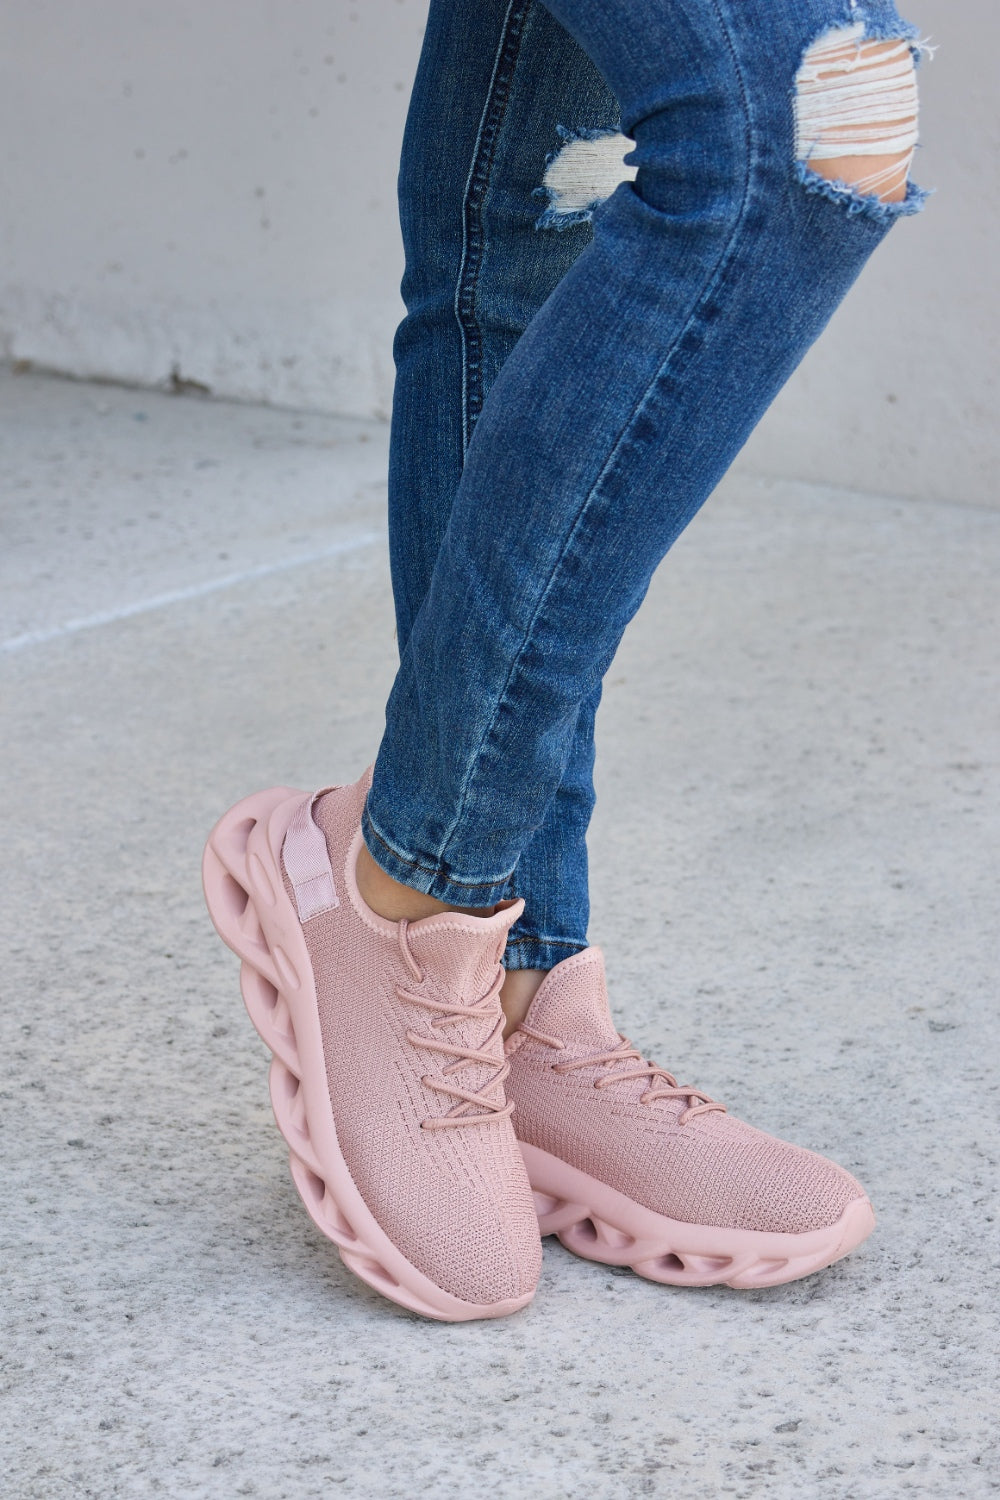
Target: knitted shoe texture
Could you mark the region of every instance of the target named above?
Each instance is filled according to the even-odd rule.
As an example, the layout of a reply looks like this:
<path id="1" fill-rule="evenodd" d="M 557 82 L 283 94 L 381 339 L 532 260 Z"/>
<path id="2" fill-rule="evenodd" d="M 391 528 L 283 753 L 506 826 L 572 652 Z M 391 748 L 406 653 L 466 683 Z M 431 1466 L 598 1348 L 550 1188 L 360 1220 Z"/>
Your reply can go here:
<path id="1" fill-rule="evenodd" d="M 243 994 L 255 1025 L 275 1053 L 270 1086 L 277 1121 L 290 1146 L 293 1178 L 315 1222 L 338 1246 L 346 1264 L 385 1295 L 430 1317 L 451 1320 L 504 1315 L 531 1300 L 540 1272 L 540 1243 L 532 1196 L 504 1093 L 506 1072 L 499 993 L 506 935 L 524 905 L 516 902 L 485 919 L 450 912 L 410 923 L 386 921 L 366 906 L 355 881 L 362 809 L 371 777 L 368 772 L 358 783 L 311 796 L 279 788 L 244 800 L 213 830 L 205 860 L 206 897 L 219 934 L 243 957 Z"/>
<path id="2" fill-rule="evenodd" d="M 653 1279 L 681 1284 L 769 1285 L 803 1276 L 845 1254 L 870 1232 L 875 1220 L 863 1188 L 850 1174 L 822 1156 L 779 1140 L 729 1115 L 721 1104 L 648 1062 L 616 1031 L 609 1012 L 602 952 L 593 946 L 556 966 L 542 984 L 523 1023 L 506 1042 L 511 1068 L 507 1094 L 515 1103 L 514 1123 L 535 1193 L 542 1233 L 557 1233 L 567 1247 L 589 1258 L 630 1266 Z"/>

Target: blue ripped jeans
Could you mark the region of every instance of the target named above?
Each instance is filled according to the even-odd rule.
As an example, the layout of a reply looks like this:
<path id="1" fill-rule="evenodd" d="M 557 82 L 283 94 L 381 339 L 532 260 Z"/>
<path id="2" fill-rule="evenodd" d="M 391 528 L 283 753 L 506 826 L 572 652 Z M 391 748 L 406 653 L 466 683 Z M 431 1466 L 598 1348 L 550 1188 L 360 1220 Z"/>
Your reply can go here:
<path id="1" fill-rule="evenodd" d="M 915 31 L 883 0 L 549 0 L 433 0 L 408 117 L 399 178 L 407 315 L 398 329 L 390 462 L 390 551 L 401 656 L 362 827 L 369 851 L 390 876 L 450 903 L 483 908 L 516 893 L 527 902 L 506 954 L 507 967 L 548 968 L 586 945 L 588 916 L 586 832 L 593 806 L 594 721 L 604 674 L 661 558 L 701 506 L 894 221 L 919 207 L 924 194 L 914 185 L 894 204 L 827 179 L 796 157 L 796 79 L 805 52 L 828 28 L 864 25 L 866 38 L 905 37 L 916 60 Z"/>

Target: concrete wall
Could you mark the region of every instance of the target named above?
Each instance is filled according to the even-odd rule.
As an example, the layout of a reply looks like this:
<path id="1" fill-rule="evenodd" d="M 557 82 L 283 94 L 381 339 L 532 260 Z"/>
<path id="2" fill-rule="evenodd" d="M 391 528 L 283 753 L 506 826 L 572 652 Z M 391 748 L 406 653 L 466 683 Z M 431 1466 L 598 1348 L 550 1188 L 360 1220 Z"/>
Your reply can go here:
<path id="1" fill-rule="evenodd" d="M 391 335 L 402 310 L 397 291 L 401 261 L 395 205 L 395 164 L 427 1 L 269 0 L 158 0 L 35 0 L 5 9 L 0 54 L 0 134 L 6 144 L 0 174 L 0 345 L 6 357 L 72 373 L 151 384 L 193 380 L 221 395 L 346 413 L 387 415 L 392 390 Z M 950 6 L 911 0 L 902 7 L 941 47 L 921 76 L 923 141 L 915 177 L 938 190 L 924 215 L 899 225 L 753 438 L 742 463 L 759 471 L 897 493 L 996 504 L 995 352 L 988 334 L 996 231 L 994 62 L 1000 41 L 1000 12 L 983 0 Z"/>
<path id="2" fill-rule="evenodd" d="M 427 0 L 183 0 L 36 0 L 19 5 L 4 4 L 0 56 L 0 218 L 0 331 L 8 356 L 82 375 L 104 375 L 145 384 L 166 380 L 173 369 L 222 395 L 355 414 L 387 413 L 392 389 L 391 335 L 403 308 L 397 291 L 402 263 L 394 196 L 399 145 Z"/>

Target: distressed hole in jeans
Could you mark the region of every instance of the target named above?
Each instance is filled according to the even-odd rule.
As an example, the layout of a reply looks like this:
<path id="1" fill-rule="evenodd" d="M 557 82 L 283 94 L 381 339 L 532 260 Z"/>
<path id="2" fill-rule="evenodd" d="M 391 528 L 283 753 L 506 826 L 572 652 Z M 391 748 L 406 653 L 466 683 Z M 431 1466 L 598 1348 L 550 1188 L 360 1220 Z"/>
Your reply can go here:
<path id="1" fill-rule="evenodd" d="M 570 129 L 560 124 L 555 127 L 564 144 L 547 156 L 542 186 L 534 189 L 533 196 L 546 198 L 549 205 L 536 221 L 535 227 L 562 229 L 591 219 L 594 209 L 612 193 L 621 181 L 635 180 L 638 168 L 624 164 L 624 156 L 636 143 L 620 131 L 612 128 L 596 129 L 584 127 Z"/>
<path id="2" fill-rule="evenodd" d="M 814 177 L 822 179 L 861 206 L 866 198 L 876 205 L 902 204 L 909 198 L 909 173 L 918 137 L 915 55 L 927 47 L 913 44 L 909 36 L 870 38 L 862 21 L 849 26 L 831 27 L 816 39 L 805 52 L 795 80 L 795 153 L 800 169 L 800 179 L 815 188 Z"/>

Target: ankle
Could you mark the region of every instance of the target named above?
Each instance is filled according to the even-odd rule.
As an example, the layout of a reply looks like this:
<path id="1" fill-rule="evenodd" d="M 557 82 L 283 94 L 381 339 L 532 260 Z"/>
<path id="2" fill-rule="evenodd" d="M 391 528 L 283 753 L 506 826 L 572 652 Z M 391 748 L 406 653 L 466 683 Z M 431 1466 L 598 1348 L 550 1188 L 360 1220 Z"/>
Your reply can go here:
<path id="1" fill-rule="evenodd" d="M 355 876 L 359 893 L 367 905 L 378 915 L 390 921 L 412 921 L 450 911 L 474 916 L 487 917 L 494 915 L 495 907 L 478 908 L 462 907 L 446 903 L 396 881 L 375 862 L 366 845 L 362 843 L 357 860 Z"/>
<path id="2" fill-rule="evenodd" d="M 547 975 L 548 971 L 537 969 L 526 969 L 522 970 L 508 970 L 500 995 L 501 1006 L 505 1016 L 504 1039 L 508 1037 L 525 1019 L 534 997 Z"/>

